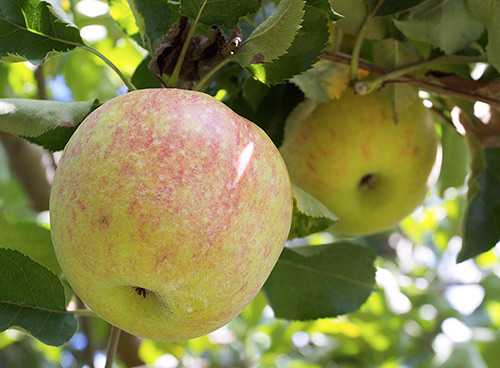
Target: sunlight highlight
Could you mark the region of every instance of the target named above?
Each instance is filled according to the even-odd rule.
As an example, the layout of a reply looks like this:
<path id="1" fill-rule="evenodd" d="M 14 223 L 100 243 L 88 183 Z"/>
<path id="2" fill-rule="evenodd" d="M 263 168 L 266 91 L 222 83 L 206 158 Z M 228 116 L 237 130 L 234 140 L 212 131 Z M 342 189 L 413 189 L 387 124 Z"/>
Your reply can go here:
<path id="1" fill-rule="evenodd" d="M 107 35 L 107 28 L 101 25 L 90 25 L 84 27 L 80 30 L 80 34 L 83 39 L 88 42 L 91 43 L 103 40 Z"/>
<path id="2" fill-rule="evenodd" d="M 250 142 L 245 148 L 239 156 L 237 166 L 237 175 L 232 185 L 233 188 L 237 185 L 245 171 L 250 161 L 252 154 L 253 154 L 254 146 L 253 142 Z"/>
<path id="3" fill-rule="evenodd" d="M 474 115 L 485 124 L 488 124 L 491 118 L 491 109 L 490 105 L 483 102 L 477 101 L 474 105 Z"/>
<path id="4" fill-rule="evenodd" d="M 0 102 L 0 115 L 6 115 L 11 113 L 15 111 L 16 110 L 16 106 L 13 104 L 7 102 L 1 101 Z"/>
<path id="5" fill-rule="evenodd" d="M 103 2 L 95 0 L 84 0 L 76 3 L 76 9 L 79 13 L 91 18 L 103 15 L 109 12 L 109 5 Z"/>
<path id="6" fill-rule="evenodd" d="M 461 110 L 458 106 L 454 106 L 452 110 L 451 111 L 451 116 L 452 122 L 455 127 L 455 128 L 460 135 L 464 136 L 466 133 L 464 126 L 461 124 L 460 120 L 460 116 Z"/>

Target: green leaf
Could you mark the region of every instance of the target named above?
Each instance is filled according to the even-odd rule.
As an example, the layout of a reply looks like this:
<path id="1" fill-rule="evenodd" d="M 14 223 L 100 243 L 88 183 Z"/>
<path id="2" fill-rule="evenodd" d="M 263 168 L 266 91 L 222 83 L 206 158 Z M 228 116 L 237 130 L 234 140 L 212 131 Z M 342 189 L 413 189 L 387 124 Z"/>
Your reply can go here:
<path id="1" fill-rule="evenodd" d="M 340 97 L 347 87 L 349 82 L 349 65 L 331 62 L 319 63 L 307 71 L 295 77 L 290 80 L 299 87 L 304 93 L 307 99 L 315 103 L 325 103 L 333 99 L 341 98 Z"/>
<path id="2" fill-rule="evenodd" d="M 311 6 L 308 1 L 304 9 L 305 13 L 299 30 L 290 47 L 284 55 L 268 63 L 254 64 L 250 65 L 248 69 L 251 74 L 257 79 L 266 84 L 274 84 L 281 83 L 286 80 L 307 70 L 318 60 L 329 38 L 328 24 L 329 20 L 329 15 L 320 7 Z"/>
<path id="3" fill-rule="evenodd" d="M 395 1 L 384 1 L 377 11 L 375 16 L 381 16 L 392 15 L 409 9 L 427 0 L 397 0 Z"/>
<path id="4" fill-rule="evenodd" d="M 338 222 L 338 218 L 319 201 L 304 191 L 292 184 L 293 201 L 294 205 L 291 228 L 288 239 L 292 239 L 307 236 L 327 229 L 336 222 Z"/>
<path id="5" fill-rule="evenodd" d="M 168 0 L 129 0 L 135 16 L 136 20 L 140 25 L 139 29 L 143 39 L 146 39 L 146 44 L 150 43 L 154 47 L 164 35 L 167 31 L 170 23 L 171 11 L 168 5 Z"/>
<path id="6" fill-rule="evenodd" d="M 67 127 L 61 126 L 50 130 L 37 136 L 31 137 L 22 137 L 30 142 L 41 146 L 47 150 L 51 152 L 55 152 L 62 151 L 71 137 L 78 127 L 78 124 L 73 127 Z"/>
<path id="7" fill-rule="evenodd" d="M 500 4 L 498 1 L 490 0 L 469 0 L 468 3 L 473 15 L 485 26 L 488 33 L 488 43 L 486 47 L 486 51 L 488 56 L 488 60 L 496 69 L 500 71 L 500 49 L 498 46 L 500 43 L 500 27 L 498 26 L 500 21 Z"/>
<path id="8" fill-rule="evenodd" d="M 389 39 L 382 40 L 374 42 L 373 53 L 374 62 L 378 65 L 385 67 L 390 70 L 413 64 L 421 60 L 421 57 L 415 49 L 407 43 L 391 38 Z"/>
<path id="9" fill-rule="evenodd" d="M 69 340 L 77 330 L 77 323 L 75 318 L 66 312 L 64 289 L 59 279 L 55 274 L 16 250 L 0 248 L 0 333 L 11 327 L 18 327 L 25 330 L 43 343 L 54 346 L 60 346 Z"/>
<path id="10" fill-rule="evenodd" d="M 421 60 L 421 56 L 410 44 L 396 40 L 391 38 L 375 42 L 373 54 L 374 62 L 378 65 L 385 67 L 390 70 L 397 69 L 412 64 L 416 63 Z M 391 84 L 386 88 L 390 98 L 394 120 L 397 122 L 407 109 L 414 104 L 418 98 L 417 89 L 408 84 Z"/>
<path id="11" fill-rule="evenodd" d="M 291 45 L 300 27 L 304 13 L 305 0 L 281 0 L 275 12 L 255 29 L 230 58 L 244 67 L 248 67 L 251 63 L 262 62 L 268 62 L 285 54 Z"/>
<path id="12" fill-rule="evenodd" d="M 0 99 L 0 131 L 4 131 L 18 136 L 27 137 L 33 137 L 57 128 L 65 128 L 74 127 L 80 123 L 96 106 L 97 102 L 96 100 L 77 102 L 64 102 L 41 100 L 17 99 Z"/>
<path id="13" fill-rule="evenodd" d="M 500 148 L 487 148 L 475 150 L 476 157 L 472 158 L 473 173 L 469 182 L 469 189 L 470 197 L 464 221 L 463 244 L 458 260 L 462 261 L 480 254 L 489 250 L 497 244 L 500 240 Z"/>
<path id="14" fill-rule="evenodd" d="M 467 151 L 463 136 L 457 133 L 456 130 L 447 124 L 442 124 L 442 138 L 441 138 L 443 154 L 442 155 L 442 164 L 438 184 L 439 192 L 442 193 L 447 189 L 453 187 L 459 187 L 465 184 L 465 180 L 467 175 Z"/>
<path id="15" fill-rule="evenodd" d="M 181 0 L 181 5 L 180 10 L 181 14 L 186 16 L 192 19 L 196 18 L 204 2 L 206 1 L 206 4 L 203 10 L 199 22 L 209 26 L 217 25 L 218 26 L 230 28 L 234 27 L 238 22 L 240 18 L 256 11 L 260 8 L 260 0 Z"/>
<path id="16" fill-rule="evenodd" d="M 148 55 L 143 59 L 134 72 L 132 76 L 131 81 L 137 89 L 152 88 L 158 88 L 162 87 L 160 82 L 153 73 L 149 70 L 148 65 L 152 57 Z"/>
<path id="17" fill-rule="evenodd" d="M 228 95 L 223 100 L 233 111 L 251 121 L 263 129 L 273 141 L 276 146 L 280 146 L 283 139 L 283 132 L 286 119 L 295 106 L 303 99 L 304 95 L 297 87 L 289 83 L 285 83 L 272 86 L 268 86 L 261 83 L 251 77 L 238 66 L 234 65 L 236 70 L 245 74 L 245 78 L 236 78 L 235 74 L 229 73 L 230 69 L 218 75 L 217 82 L 218 86 L 228 91 Z M 235 80 L 240 82 L 237 84 L 233 83 Z"/>
<path id="18" fill-rule="evenodd" d="M 0 9 L 0 58 L 13 55 L 20 56 L 38 65 L 42 63 L 50 52 L 66 52 L 84 44 L 78 29 L 54 0 L 3 0 Z"/>
<path id="19" fill-rule="evenodd" d="M 364 303 L 372 291 L 375 279 L 374 253 L 369 249 L 354 243 L 341 242 L 328 245 L 285 248 L 270 276 L 264 286 L 264 292 L 277 318 L 297 320 L 305 320 L 321 318 L 329 318 L 355 311 Z"/>
<path id="20" fill-rule="evenodd" d="M 127 0 L 108 0 L 110 7 L 110 13 L 113 18 L 120 27 L 127 35 L 132 36 L 139 34 L 140 31 L 136 21 L 135 16 Z"/>
<path id="21" fill-rule="evenodd" d="M 168 29 L 171 13 L 168 0 L 109 0 L 110 8 L 110 13 L 120 27 L 130 36 L 141 42 L 145 48 L 152 47 L 161 39 Z"/>
<path id="22" fill-rule="evenodd" d="M 395 25 L 405 36 L 416 41 L 426 42 L 441 49 L 447 54 L 452 54 L 462 49 L 478 39 L 483 32 L 483 25 L 475 19 L 467 5 L 466 0 L 442 1 L 436 6 L 428 9 L 426 2 L 415 8 L 415 15 L 405 20 L 394 20 Z M 421 6 L 424 11 L 418 11 Z"/>
<path id="23" fill-rule="evenodd" d="M 340 19 L 342 19 L 343 16 L 334 11 L 329 0 L 305 0 L 307 1 L 307 5 L 323 10 L 328 16 L 331 21 L 336 21 Z"/>
<path id="24" fill-rule="evenodd" d="M 14 249 L 19 251 L 45 266 L 58 275 L 61 270 L 54 251 L 49 230 L 33 222 L 13 222 L 9 221 L 0 215 L 0 247 Z"/>

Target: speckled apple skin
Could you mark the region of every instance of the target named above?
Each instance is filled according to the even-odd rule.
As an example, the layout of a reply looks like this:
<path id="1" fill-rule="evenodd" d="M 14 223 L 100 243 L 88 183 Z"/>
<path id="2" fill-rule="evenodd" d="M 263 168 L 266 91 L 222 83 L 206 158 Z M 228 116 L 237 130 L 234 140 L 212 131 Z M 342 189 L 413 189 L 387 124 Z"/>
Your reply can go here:
<path id="1" fill-rule="evenodd" d="M 290 226 L 292 209 L 290 181 L 285 165 L 276 147 L 261 129 L 207 94 L 179 89 L 150 89 L 127 93 L 109 101 L 89 115 L 74 134 L 66 146 L 55 175 L 50 204 L 52 238 L 57 256 L 65 276 L 78 296 L 103 319 L 132 334 L 154 340 L 179 341 L 207 334 L 234 319 L 252 300 L 259 291 L 276 263 L 286 241 Z"/>
<path id="2" fill-rule="evenodd" d="M 421 204 L 432 182 L 429 178 L 437 157 L 438 141 L 430 111 L 418 100 L 404 112 L 398 122 L 394 122 L 390 99 L 384 91 L 371 93 L 365 96 L 356 95 L 350 88 L 339 99 L 314 106 L 307 101 L 292 113 L 287 124 L 284 141 L 280 150 L 287 165 L 292 182 L 321 201 L 341 220 L 332 227 L 332 231 L 345 236 L 356 236 L 372 234 L 391 228 Z M 375 174 L 378 179 L 371 190 L 360 190 L 359 183 L 366 174 Z"/>

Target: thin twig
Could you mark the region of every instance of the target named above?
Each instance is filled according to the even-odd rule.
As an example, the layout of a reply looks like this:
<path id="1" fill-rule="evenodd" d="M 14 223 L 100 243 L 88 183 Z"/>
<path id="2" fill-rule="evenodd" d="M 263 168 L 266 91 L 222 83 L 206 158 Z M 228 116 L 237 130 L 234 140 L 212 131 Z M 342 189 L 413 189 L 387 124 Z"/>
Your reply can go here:
<path id="1" fill-rule="evenodd" d="M 41 65 L 35 69 L 34 74 L 35 79 L 37 83 L 37 91 L 38 99 L 45 100 L 47 99 L 46 87 L 45 80 L 44 71 L 44 67 L 45 66 Z"/>
<path id="2" fill-rule="evenodd" d="M 125 75 L 119 70 L 117 66 L 112 63 L 111 61 L 98 51 L 95 49 L 87 45 L 83 45 L 85 46 L 80 46 L 81 48 L 91 52 L 102 60 L 112 69 L 113 69 L 130 91 L 133 91 L 138 90 L 137 89 Z"/>
<path id="3" fill-rule="evenodd" d="M 199 22 L 201 15 L 206 4 L 208 0 L 205 0 L 201 5 L 200 9 L 196 17 L 192 23 L 180 52 L 180 53 L 173 71 L 167 83 L 167 87 L 173 88 L 177 86 L 177 82 L 183 65 L 184 60 L 192 38 L 193 38 L 194 34 Z"/>
<path id="4" fill-rule="evenodd" d="M 115 326 L 111 326 L 110 335 L 108 340 L 107 353 L 107 358 L 105 366 L 105 368 L 112 368 L 114 362 L 115 356 L 117 349 L 118 344 L 121 330 Z"/>
<path id="5" fill-rule="evenodd" d="M 96 313 L 89 309 L 76 309 L 74 310 L 68 310 L 67 312 L 71 314 L 76 316 L 93 317 L 98 317 Z"/>
<path id="6" fill-rule="evenodd" d="M 381 86 L 385 84 L 387 80 L 397 80 L 397 78 L 410 75 L 415 72 L 418 72 L 438 65 L 455 64 L 470 64 L 487 61 L 484 56 L 478 56 L 480 57 L 472 56 L 447 55 L 432 59 L 418 62 L 413 64 L 407 65 L 397 69 L 393 70 L 374 80 L 367 82 L 365 87 L 368 93 L 372 91 L 380 89 Z"/>
<path id="7" fill-rule="evenodd" d="M 490 105 L 497 108 L 500 108 L 500 100 L 492 98 L 486 96 L 478 95 L 461 91 L 438 85 L 420 79 L 408 77 L 401 77 L 394 79 L 385 81 L 384 84 L 389 83 L 405 83 L 414 85 L 420 88 L 441 94 L 456 97 L 475 102 L 480 101 Z"/>
<path id="8" fill-rule="evenodd" d="M 480 101 L 491 105 L 500 108 L 500 100 L 481 95 L 478 95 L 461 91 L 431 83 L 421 79 L 404 76 L 400 76 L 399 78 L 387 79 L 384 78 L 382 86 L 391 83 L 404 83 L 411 84 L 423 89 L 441 94 L 460 98 L 471 101 Z M 358 66 L 360 69 L 386 76 L 390 72 L 385 68 L 365 60 L 359 60 Z M 350 64 L 350 55 L 339 53 L 333 53 L 328 51 L 324 51 L 322 57 L 324 59 L 348 65 Z M 429 66 L 429 63 L 428 63 L 423 66 Z M 366 82 L 357 82 L 361 84 Z"/>
<path id="9" fill-rule="evenodd" d="M 83 351 L 83 359 L 86 364 L 91 368 L 95 368 L 94 361 L 94 350 L 95 352 L 94 336 L 92 332 L 92 325 L 90 320 L 84 315 L 78 318 L 78 322 L 81 330 L 87 338 L 87 344 Z M 80 298 L 76 298 L 76 302 L 79 310 L 84 310 L 84 304 Z"/>
<path id="10" fill-rule="evenodd" d="M 378 10 L 383 2 L 379 0 L 371 12 L 367 15 L 362 24 L 356 36 L 356 39 L 353 48 L 352 55 L 350 63 L 349 78 L 352 83 L 357 79 L 361 48 L 364 40 L 365 39 L 365 35 L 369 25 L 375 16 Z"/>
<path id="11" fill-rule="evenodd" d="M 334 53 L 330 51 L 326 50 L 322 54 L 321 58 L 332 61 L 337 62 L 344 64 L 349 65 L 351 61 L 351 56 L 347 54 L 341 53 Z M 374 72 L 378 74 L 385 74 L 389 72 L 389 70 L 385 68 L 365 60 L 360 59 L 358 62 L 358 68 L 364 70 L 371 72 Z"/>

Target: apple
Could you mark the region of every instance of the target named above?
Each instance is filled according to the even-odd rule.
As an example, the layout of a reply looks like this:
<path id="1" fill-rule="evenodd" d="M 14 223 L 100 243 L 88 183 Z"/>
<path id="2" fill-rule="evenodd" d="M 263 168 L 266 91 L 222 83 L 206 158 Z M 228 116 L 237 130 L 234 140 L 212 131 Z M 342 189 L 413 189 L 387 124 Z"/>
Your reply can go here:
<path id="1" fill-rule="evenodd" d="M 277 261 L 289 234 L 292 211 L 291 185 L 286 168 L 277 148 L 260 128 L 235 113 L 218 100 L 204 93 L 175 89 L 147 89 L 128 93 L 112 99 L 91 113 L 78 128 L 66 146 L 56 172 L 50 199 L 50 222 L 54 248 L 64 274 L 76 294 L 97 314 L 110 323 L 136 336 L 155 340 L 174 341 L 186 340 L 212 332 L 235 318 L 256 296 Z"/>
<path id="2" fill-rule="evenodd" d="M 357 95 L 349 87 L 339 99 L 316 105 L 309 101 L 302 102 L 288 118 L 284 139 L 280 151 L 287 165 L 292 182 L 319 200 L 340 219 L 332 228 L 332 232 L 344 236 L 360 236 L 380 232 L 391 228 L 421 204 L 434 180 L 433 168 L 440 169 L 435 163 L 438 156 L 438 139 L 429 110 L 417 99 L 404 113 L 398 122 L 394 121 L 390 98 L 384 91 L 376 92 L 363 96 Z"/>

